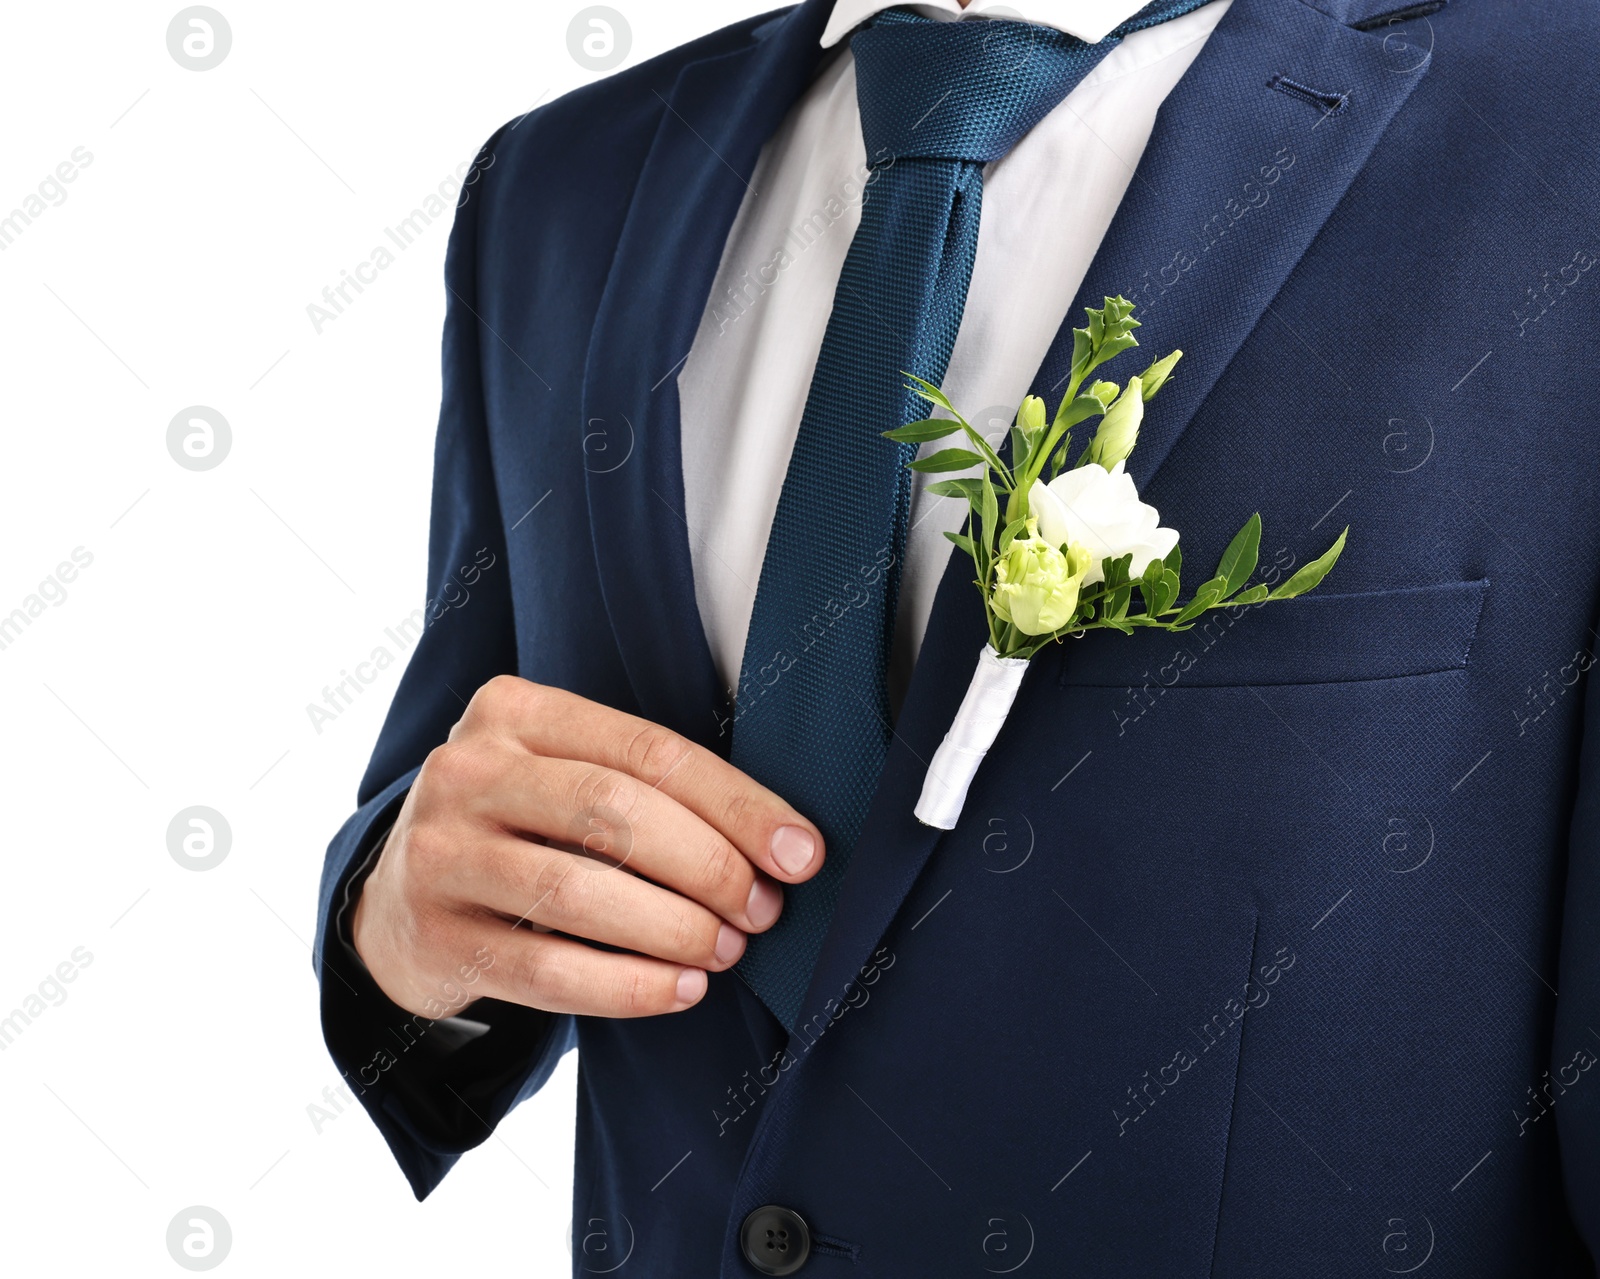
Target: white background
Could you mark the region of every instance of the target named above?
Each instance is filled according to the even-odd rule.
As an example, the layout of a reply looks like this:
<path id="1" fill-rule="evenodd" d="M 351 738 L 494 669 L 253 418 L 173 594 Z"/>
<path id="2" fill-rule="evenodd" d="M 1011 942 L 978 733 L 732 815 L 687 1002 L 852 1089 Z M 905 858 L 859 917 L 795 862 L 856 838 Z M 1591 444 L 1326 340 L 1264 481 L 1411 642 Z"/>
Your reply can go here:
<path id="1" fill-rule="evenodd" d="M 186 70 L 167 49 L 167 29 L 181 6 L 101 4 L 8 7 L 0 56 L 0 218 L 82 146 L 93 158 L 0 253 L 0 373 L 7 464 L 0 471 L 0 617 L 25 604 L 78 546 L 94 559 L 0 654 L 5 830 L 0 929 L 0 1017 L 19 1006 L 80 946 L 93 958 L 0 1053 L 0 1176 L 10 1274 L 180 1275 L 165 1238 L 174 1214 L 195 1203 L 220 1211 L 233 1231 L 222 1274 L 564 1274 L 569 1263 L 575 1058 L 419 1206 L 366 1115 L 355 1108 L 316 1127 L 307 1109 L 339 1078 L 322 1044 L 309 951 L 323 848 L 346 815 L 401 667 L 393 664 L 346 713 L 316 732 L 305 707 L 386 639 L 386 629 L 421 606 L 447 220 L 435 222 L 318 335 L 306 311 L 506 120 L 596 78 L 567 47 L 577 2 L 342 5 L 215 0 L 233 35 L 227 58 L 209 71 Z M 632 33 L 625 67 L 775 2 L 771 0 L 617 0 Z M 232 427 L 232 449 L 214 470 L 188 471 L 167 453 L 168 422 L 189 405 L 214 407 Z M 232 829 L 231 850 L 214 870 L 185 869 L 167 851 L 168 822 L 193 804 L 217 809 Z"/>

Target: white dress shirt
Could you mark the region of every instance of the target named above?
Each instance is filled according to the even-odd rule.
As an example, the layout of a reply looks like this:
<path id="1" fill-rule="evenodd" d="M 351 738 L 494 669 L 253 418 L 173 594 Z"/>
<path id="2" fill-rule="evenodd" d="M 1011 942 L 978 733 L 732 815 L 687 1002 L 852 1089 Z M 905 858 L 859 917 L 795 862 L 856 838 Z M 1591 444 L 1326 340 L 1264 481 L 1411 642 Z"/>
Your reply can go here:
<path id="1" fill-rule="evenodd" d="M 768 537 L 846 253 L 858 224 L 866 164 L 848 34 L 891 0 L 837 0 L 821 44 L 839 49 L 765 146 L 726 242 L 711 296 L 678 380 L 685 495 L 697 605 L 720 677 L 729 689 L 736 687 Z M 1214 0 L 1189 14 L 1128 36 L 1006 156 L 985 168 L 980 231 L 968 298 L 942 389 L 972 423 L 998 444 L 1070 308 L 1148 140 L 1159 107 L 1222 17 L 1231 0 Z M 927 496 L 926 483 L 949 476 L 917 476 L 901 585 L 890 686 L 896 709 L 915 661 L 935 592 L 953 549 L 943 533 L 960 529 L 968 512 L 965 501 Z M 938 19 L 1019 19 L 1053 26 L 1095 43 L 1147 0 L 974 0 L 964 11 L 956 0 L 911 6 Z"/>

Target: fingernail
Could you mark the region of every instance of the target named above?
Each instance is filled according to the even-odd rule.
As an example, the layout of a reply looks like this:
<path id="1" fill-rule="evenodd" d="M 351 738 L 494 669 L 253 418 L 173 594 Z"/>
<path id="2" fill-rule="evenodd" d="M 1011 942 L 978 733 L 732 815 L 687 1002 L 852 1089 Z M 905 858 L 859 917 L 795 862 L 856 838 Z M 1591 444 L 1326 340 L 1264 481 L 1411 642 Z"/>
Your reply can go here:
<path id="1" fill-rule="evenodd" d="M 752 925 L 758 928 L 765 928 L 775 921 L 781 911 L 783 900 L 782 890 L 777 884 L 759 876 L 752 887 L 747 903 L 746 913 Z"/>
<path id="2" fill-rule="evenodd" d="M 745 942 L 744 934 L 730 924 L 724 923 L 720 927 L 715 947 L 715 953 L 719 961 L 726 963 L 737 959 L 744 950 Z"/>
<path id="3" fill-rule="evenodd" d="M 781 826 L 773 833 L 770 848 L 775 862 L 788 874 L 795 875 L 804 871 L 811 863 L 815 853 L 815 841 L 813 836 L 803 828 L 792 826 Z"/>
<path id="4" fill-rule="evenodd" d="M 682 971 L 676 985 L 676 993 L 678 1002 L 685 1005 L 694 1003 L 699 1000 L 706 990 L 707 982 L 706 974 L 703 970 L 690 968 Z"/>

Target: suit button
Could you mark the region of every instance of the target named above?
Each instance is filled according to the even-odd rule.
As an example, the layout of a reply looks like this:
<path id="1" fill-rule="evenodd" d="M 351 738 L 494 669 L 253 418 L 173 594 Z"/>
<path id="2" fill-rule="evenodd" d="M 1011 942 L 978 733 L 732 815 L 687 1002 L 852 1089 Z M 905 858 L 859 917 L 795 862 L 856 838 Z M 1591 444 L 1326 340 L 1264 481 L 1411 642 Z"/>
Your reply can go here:
<path id="1" fill-rule="evenodd" d="M 745 1218 L 741 1230 L 741 1246 L 744 1257 L 754 1269 L 762 1275 L 787 1276 L 797 1273 L 806 1263 L 810 1249 L 809 1229 L 804 1219 L 791 1209 L 777 1205 L 765 1205 L 754 1210 Z"/>

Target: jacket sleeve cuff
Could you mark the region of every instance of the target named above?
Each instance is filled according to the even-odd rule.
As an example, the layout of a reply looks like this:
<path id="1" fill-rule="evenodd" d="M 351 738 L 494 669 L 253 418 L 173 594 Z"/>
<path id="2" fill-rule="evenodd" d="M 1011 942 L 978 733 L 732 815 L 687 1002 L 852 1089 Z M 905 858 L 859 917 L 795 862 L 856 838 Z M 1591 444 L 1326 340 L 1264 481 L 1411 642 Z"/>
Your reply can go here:
<path id="1" fill-rule="evenodd" d="M 375 864 L 411 780 L 409 776 L 364 807 L 370 816 L 358 838 L 347 826 L 334 843 L 346 842 L 344 871 L 325 887 L 328 907 L 319 947 L 322 1020 L 325 1040 L 346 1085 L 376 1123 L 419 1200 L 428 1195 L 465 1151 L 483 1142 L 506 1113 L 542 1086 L 575 1038 L 574 1019 L 494 999 L 480 999 L 469 1006 L 467 1015 L 432 1020 L 413 1014 L 388 999 L 370 975 L 350 940 L 349 919 L 364 880 Z"/>

